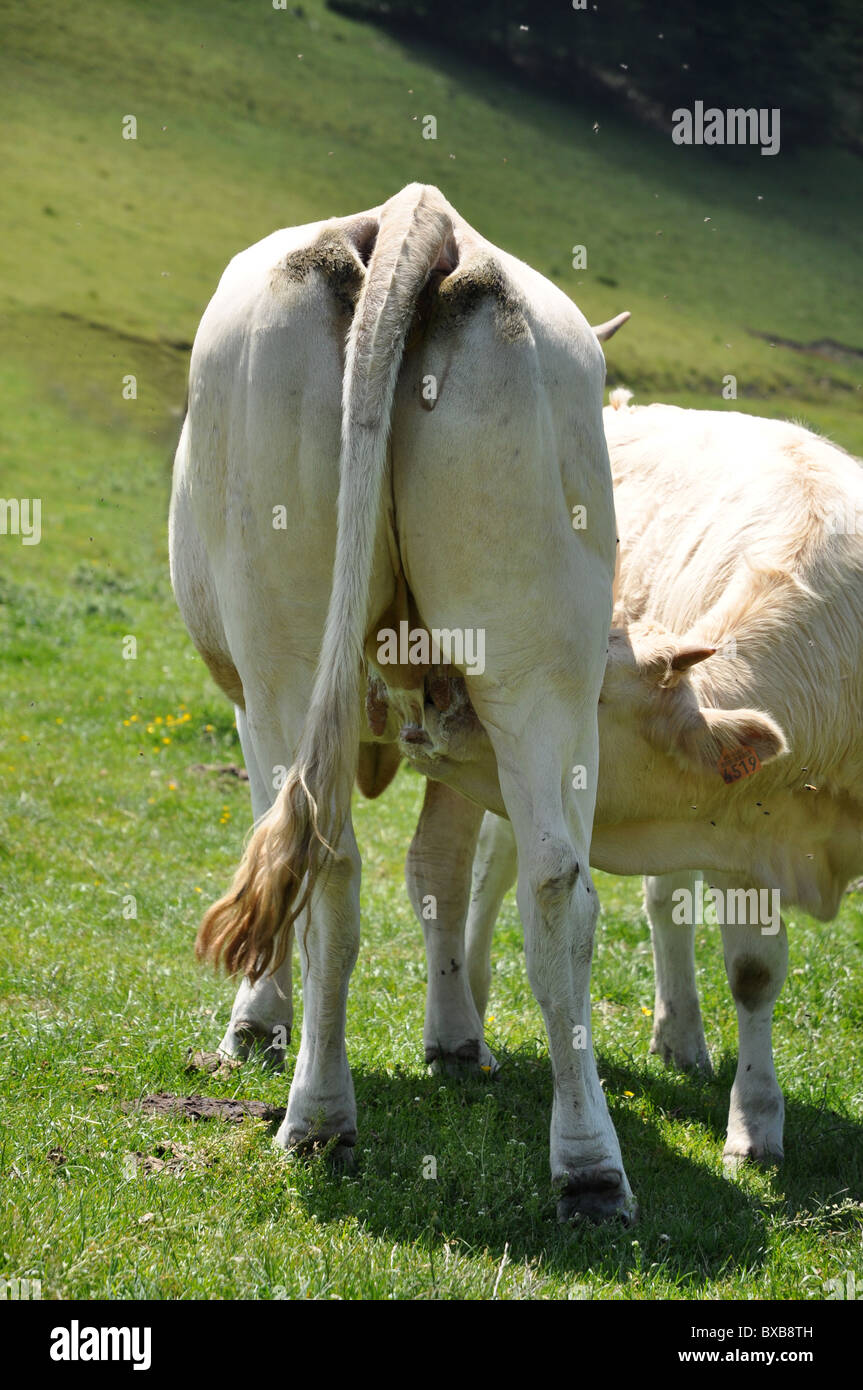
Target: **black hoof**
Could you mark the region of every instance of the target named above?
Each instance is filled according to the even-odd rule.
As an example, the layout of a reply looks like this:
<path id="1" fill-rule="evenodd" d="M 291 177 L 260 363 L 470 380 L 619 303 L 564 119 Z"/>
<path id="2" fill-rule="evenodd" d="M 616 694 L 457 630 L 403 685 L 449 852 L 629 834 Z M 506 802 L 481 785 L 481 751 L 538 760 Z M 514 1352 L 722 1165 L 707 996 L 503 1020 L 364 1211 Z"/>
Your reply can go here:
<path id="1" fill-rule="evenodd" d="M 635 1225 L 639 1214 L 635 1199 L 621 1188 L 619 1180 L 612 1178 L 605 1180 L 601 1179 L 569 1183 L 560 1196 L 557 1205 L 557 1219 L 562 1222 L 570 1222 L 582 1219 L 594 1224 L 616 1222 L 628 1229 Z"/>
<path id="2" fill-rule="evenodd" d="M 500 1065 L 487 1049 L 481 1049 L 478 1040 L 469 1040 L 453 1051 L 445 1051 L 436 1045 L 427 1045 L 425 1049 L 425 1059 L 431 1075 L 438 1076 L 491 1078 L 497 1075 Z"/>

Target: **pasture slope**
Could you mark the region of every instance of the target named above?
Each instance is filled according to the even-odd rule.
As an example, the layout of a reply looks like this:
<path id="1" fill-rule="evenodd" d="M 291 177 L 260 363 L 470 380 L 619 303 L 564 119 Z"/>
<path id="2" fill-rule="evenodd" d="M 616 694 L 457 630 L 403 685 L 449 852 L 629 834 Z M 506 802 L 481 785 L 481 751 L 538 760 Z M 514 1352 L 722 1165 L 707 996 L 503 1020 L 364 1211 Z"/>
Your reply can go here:
<path id="1" fill-rule="evenodd" d="M 171 602 L 164 525 L 189 345 L 202 309 L 230 255 L 276 227 L 371 206 L 413 178 L 435 182 L 476 227 L 559 282 L 596 322 L 627 306 L 635 319 L 610 347 L 610 376 L 649 398 L 719 407 L 722 375 L 736 374 L 744 410 L 798 416 L 861 453 L 860 357 L 806 353 L 769 342 L 863 344 L 860 323 L 860 164 L 833 152 L 716 162 L 604 116 L 544 101 L 504 81 L 332 14 L 317 0 L 277 13 L 269 3 L 99 3 L 36 9 L 3 0 L 4 235 L 0 247 L 3 496 L 42 498 L 41 544 L 0 537 L 0 860 L 2 864 L 2 1274 L 42 1279 L 43 1297 L 285 1298 L 815 1298 L 850 1272 L 863 1285 L 861 1151 L 863 1128 L 863 896 L 850 893 L 837 923 L 823 927 L 793 912 L 791 971 L 777 1010 L 776 1053 L 788 1110 L 784 1169 L 724 1180 L 720 1155 L 737 1034 L 716 929 L 699 930 L 699 975 L 716 1078 L 687 1080 L 648 1058 L 653 973 L 637 883 L 599 876 L 603 913 L 594 978 L 598 1062 L 643 1216 L 636 1231 L 556 1227 L 546 1169 L 550 1078 L 541 1019 L 526 982 L 515 904 L 507 902 L 497 941 L 489 1036 L 505 1067 L 500 1082 L 460 1084 L 428 1078 L 422 1062 L 423 955 L 402 882 L 403 856 L 419 805 L 420 781 L 405 772 L 380 804 L 356 803 L 364 866 L 364 938 L 349 1009 L 349 1049 L 360 1107 L 360 1171 L 345 1181 L 277 1157 L 263 1123 L 234 1126 L 153 1118 L 127 1105 L 155 1090 L 284 1101 L 286 1082 L 253 1063 L 218 1078 L 185 1073 L 186 1049 L 213 1046 L 228 1014 L 233 988 L 196 968 L 191 947 L 201 908 L 227 884 L 249 822 L 248 789 L 227 768 L 240 759 L 230 711 L 194 654 Z M 587 245 L 589 271 L 571 270 L 572 246 Z M 437 116 L 438 141 L 421 139 L 421 117 Z M 138 140 L 120 138 L 124 115 L 137 116 Z M 125 375 L 137 376 L 137 400 L 122 399 Z M 125 637 L 136 638 L 137 658 L 123 660 Z"/>

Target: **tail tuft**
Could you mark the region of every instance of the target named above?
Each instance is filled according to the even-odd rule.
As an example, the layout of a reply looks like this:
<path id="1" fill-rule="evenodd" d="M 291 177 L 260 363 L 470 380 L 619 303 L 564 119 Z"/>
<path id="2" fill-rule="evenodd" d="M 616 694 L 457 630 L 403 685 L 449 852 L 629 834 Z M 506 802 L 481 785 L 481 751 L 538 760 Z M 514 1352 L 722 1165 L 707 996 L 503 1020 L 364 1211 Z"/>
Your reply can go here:
<path id="1" fill-rule="evenodd" d="M 293 767 L 273 807 L 256 827 L 228 892 L 208 910 L 199 929 L 196 944 L 196 957 L 230 973 L 243 972 L 253 983 L 268 971 L 279 967 L 287 954 L 290 927 L 307 906 L 311 890 L 319 872 L 321 854 L 331 849 L 317 831 L 318 811 L 301 768 Z"/>

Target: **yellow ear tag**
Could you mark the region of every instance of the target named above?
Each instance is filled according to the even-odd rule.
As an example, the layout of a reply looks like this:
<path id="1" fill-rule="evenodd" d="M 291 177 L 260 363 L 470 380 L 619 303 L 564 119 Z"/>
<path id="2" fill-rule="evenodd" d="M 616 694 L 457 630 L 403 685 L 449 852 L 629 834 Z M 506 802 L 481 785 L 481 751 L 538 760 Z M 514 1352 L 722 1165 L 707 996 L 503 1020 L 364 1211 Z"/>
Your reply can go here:
<path id="1" fill-rule="evenodd" d="M 753 748 L 742 745 L 735 749 L 722 748 L 717 767 L 725 782 L 731 784 L 756 773 L 761 767 L 760 759 Z"/>

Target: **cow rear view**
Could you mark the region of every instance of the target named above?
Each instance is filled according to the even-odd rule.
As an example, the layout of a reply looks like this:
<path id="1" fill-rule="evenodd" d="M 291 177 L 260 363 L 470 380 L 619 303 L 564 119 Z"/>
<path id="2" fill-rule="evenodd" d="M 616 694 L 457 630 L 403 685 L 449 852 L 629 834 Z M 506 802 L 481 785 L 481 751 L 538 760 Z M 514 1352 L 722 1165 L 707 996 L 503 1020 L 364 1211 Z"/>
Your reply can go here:
<path id="1" fill-rule="evenodd" d="M 428 800 L 427 840 L 433 843 L 450 797 L 462 805 L 467 866 L 434 927 L 429 957 L 462 939 L 472 851 L 484 807 L 506 810 L 520 851 L 519 893 L 529 977 L 546 1019 L 554 1078 L 550 1161 L 561 1215 L 632 1216 L 632 1198 L 595 1068 L 590 1035 L 589 977 L 598 904 L 587 866 L 598 774 L 597 700 L 604 667 L 614 564 L 614 518 L 600 407 L 605 364 L 583 316 L 548 281 L 479 237 L 434 188 L 412 184 L 378 210 L 273 235 L 232 261 L 202 321 L 192 354 L 189 411 L 177 455 L 171 517 L 172 579 L 184 620 L 215 679 L 235 703 L 257 825 L 231 888 L 207 913 L 199 933 L 199 954 L 244 974 L 222 1049 L 237 1056 L 261 1040 L 279 1061 L 291 1031 L 290 952 L 296 923 L 304 988 L 303 1033 L 280 1142 L 288 1149 L 327 1143 L 347 1163 L 356 1139 L 356 1108 L 344 1041 L 348 982 L 358 952 L 360 863 L 349 810 L 357 770 L 385 782 L 401 751 L 439 788 Z M 482 1061 L 487 1052 L 465 972 L 457 968 L 434 1058 Z M 431 637 L 387 647 L 381 632 Z M 473 662 L 451 638 L 473 632 Z M 459 688 L 465 691 L 463 718 L 452 717 Z M 570 520 L 577 505 L 588 524 L 576 532 Z"/>

